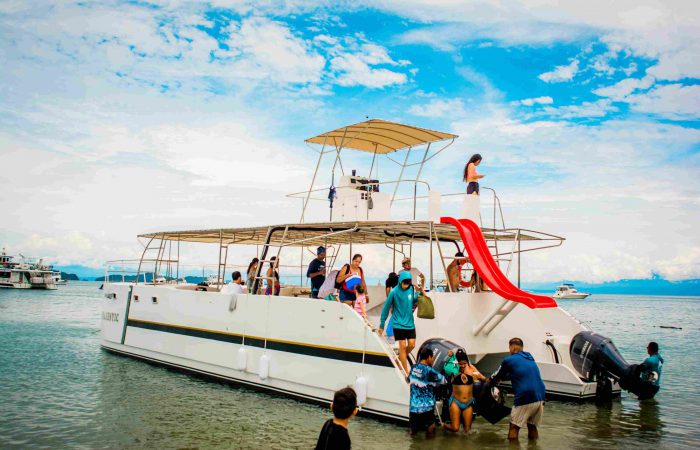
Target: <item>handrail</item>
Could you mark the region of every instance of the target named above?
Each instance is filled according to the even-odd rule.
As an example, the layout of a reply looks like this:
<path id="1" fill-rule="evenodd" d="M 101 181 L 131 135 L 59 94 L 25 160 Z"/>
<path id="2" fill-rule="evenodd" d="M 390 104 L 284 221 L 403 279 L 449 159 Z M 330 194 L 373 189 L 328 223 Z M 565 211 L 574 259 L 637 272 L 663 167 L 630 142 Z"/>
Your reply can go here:
<path id="1" fill-rule="evenodd" d="M 357 186 L 365 187 L 368 186 L 393 184 L 404 183 L 408 182 L 411 183 L 418 183 L 426 185 L 427 189 L 430 190 L 430 184 L 424 180 L 412 179 L 404 179 L 406 180 L 385 181 L 373 183 L 374 182 L 363 183 Z M 286 194 L 286 197 L 291 198 L 303 198 L 298 196 L 303 194 L 326 191 L 331 187 L 329 186 L 311 190 L 307 190 L 288 194 Z M 328 200 L 326 199 L 310 198 L 313 200 Z M 420 196 L 415 198 L 421 198 Z"/>

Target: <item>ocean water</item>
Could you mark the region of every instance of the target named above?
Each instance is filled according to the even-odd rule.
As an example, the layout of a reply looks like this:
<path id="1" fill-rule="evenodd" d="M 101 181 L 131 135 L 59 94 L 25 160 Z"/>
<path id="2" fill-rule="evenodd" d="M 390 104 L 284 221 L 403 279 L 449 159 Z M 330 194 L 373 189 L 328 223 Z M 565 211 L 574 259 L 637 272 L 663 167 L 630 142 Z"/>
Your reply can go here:
<path id="1" fill-rule="evenodd" d="M 321 426 L 331 413 L 326 408 L 202 379 L 102 351 L 99 346 L 99 283 L 73 283 L 52 291 L 0 290 L 0 448 L 166 448 L 313 449 Z M 661 390 L 654 401 L 641 402 L 628 394 L 604 407 L 589 403 L 547 402 L 540 440 L 532 445 L 521 435 L 520 446 L 530 449 L 700 448 L 700 384 L 696 373 L 700 362 L 700 297 L 615 296 L 595 295 L 584 301 L 562 300 L 560 305 L 597 331 L 612 338 L 629 362 L 642 361 L 648 340 L 658 341 L 665 360 Z M 448 435 L 439 430 L 435 439 L 428 440 L 421 436 L 411 439 L 401 427 L 361 417 L 351 420 L 350 433 L 354 449 L 466 449 L 513 448 L 506 442 L 507 420 L 493 426 L 477 417 L 472 435 Z"/>

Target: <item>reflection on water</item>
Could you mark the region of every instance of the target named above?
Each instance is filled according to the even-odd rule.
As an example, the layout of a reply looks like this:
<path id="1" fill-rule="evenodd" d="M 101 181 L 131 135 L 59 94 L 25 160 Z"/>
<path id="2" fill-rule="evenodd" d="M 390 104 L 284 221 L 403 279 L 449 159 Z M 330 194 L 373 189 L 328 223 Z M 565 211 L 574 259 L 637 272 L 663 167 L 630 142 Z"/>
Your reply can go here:
<path id="1" fill-rule="evenodd" d="M 52 292 L 0 290 L 0 399 L 0 448 L 253 448 L 312 449 L 322 424 L 331 415 L 328 409 L 229 385 L 211 382 L 128 358 L 108 354 L 99 349 L 99 292 L 95 283 L 73 284 Z M 438 433 L 436 439 L 409 438 L 405 429 L 366 418 L 352 419 L 350 431 L 355 449 L 475 449 L 504 448 L 540 449 L 559 448 L 588 449 L 668 447 L 693 448 L 700 446 L 696 433 L 700 414 L 695 406 L 700 400 L 700 386 L 686 382 L 685 372 L 696 364 L 700 354 L 694 342 L 698 327 L 700 299 L 605 296 L 595 296 L 584 302 L 562 302 L 562 306 L 603 334 L 610 336 L 630 363 L 642 361 L 647 340 L 660 341 L 666 362 L 661 390 L 656 400 L 641 402 L 627 395 L 606 404 L 547 402 L 540 441 L 529 443 L 524 432 L 519 443 L 510 445 L 506 439 L 507 423 L 491 425 L 477 418 L 471 435 Z M 660 329 L 658 325 L 670 322 L 683 330 Z M 616 315 L 604 314 L 605 310 L 616 311 Z"/>

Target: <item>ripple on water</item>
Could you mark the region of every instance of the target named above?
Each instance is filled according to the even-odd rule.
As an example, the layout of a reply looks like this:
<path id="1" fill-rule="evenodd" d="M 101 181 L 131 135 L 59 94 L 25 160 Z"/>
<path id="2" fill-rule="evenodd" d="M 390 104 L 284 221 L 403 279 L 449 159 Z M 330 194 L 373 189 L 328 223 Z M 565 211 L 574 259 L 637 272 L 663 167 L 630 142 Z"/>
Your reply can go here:
<path id="1" fill-rule="evenodd" d="M 329 409 L 209 381 L 104 352 L 99 349 L 99 301 L 101 294 L 96 283 L 74 283 L 51 292 L 0 290 L 0 369 L 0 399 L 0 448 L 167 448 L 312 449 L 322 423 L 330 417 Z M 651 297 L 595 296 L 583 302 L 560 302 L 563 307 L 604 335 L 610 336 L 629 362 L 642 360 L 647 340 L 660 341 L 665 359 L 663 385 L 657 401 L 641 403 L 629 395 L 606 406 L 556 402 L 547 403 L 540 441 L 533 448 L 646 448 L 650 447 L 697 448 L 700 444 L 696 435 L 700 414 L 695 406 L 700 400 L 700 386 L 688 381 L 687 375 L 700 358 L 696 343 L 699 299 Z M 363 417 L 352 420 L 350 432 L 355 448 L 370 449 L 470 449 L 507 448 L 505 437 L 507 424 L 490 425 L 477 418 L 474 433 L 468 436 L 439 434 L 435 440 L 410 439 L 404 429 Z M 683 330 L 658 328 L 669 323 Z"/>

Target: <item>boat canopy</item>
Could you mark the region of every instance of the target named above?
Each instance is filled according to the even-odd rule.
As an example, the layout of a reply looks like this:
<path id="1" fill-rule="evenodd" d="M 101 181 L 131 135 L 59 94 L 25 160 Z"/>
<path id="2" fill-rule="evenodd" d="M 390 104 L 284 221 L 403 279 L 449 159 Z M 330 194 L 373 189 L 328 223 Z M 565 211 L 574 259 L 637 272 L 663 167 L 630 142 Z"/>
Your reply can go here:
<path id="1" fill-rule="evenodd" d="M 434 142 L 457 139 L 457 135 L 402 124 L 379 119 L 372 119 L 367 121 L 345 126 L 308 139 L 304 142 L 346 149 L 353 149 L 372 153 L 383 154 L 391 153 L 402 149 L 414 147 Z"/>
<path id="2" fill-rule="evenodd" d="M 460 235 L 454 226 L 447 224 L 439 224 L 428 221 L 409 221 L 399 222 L 395 221 L 375 222 L 333 222 L 298 224 L 288 224 L 240 228 L 224 228 L 201 230 L 167 231 L 155 232 L 139 235 L 140 238 L 187 242 L 210 243 L 218 243 L 226 245 L 263 245 L 268 244 L 274 246 L 293 246 L 300 247 L 339 244 L 397 244 L 413 242 L 428 242 L 436 239 L 445 242 L 461 242 Z M 506 230 L 482 229 L 485 239 L 497 240 L 546 241 L 550 240 L 561 241 L 561 237 L 528 230 Z"/>

